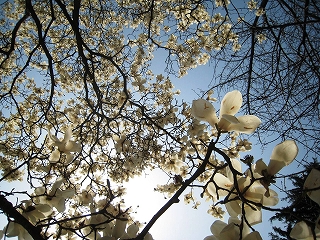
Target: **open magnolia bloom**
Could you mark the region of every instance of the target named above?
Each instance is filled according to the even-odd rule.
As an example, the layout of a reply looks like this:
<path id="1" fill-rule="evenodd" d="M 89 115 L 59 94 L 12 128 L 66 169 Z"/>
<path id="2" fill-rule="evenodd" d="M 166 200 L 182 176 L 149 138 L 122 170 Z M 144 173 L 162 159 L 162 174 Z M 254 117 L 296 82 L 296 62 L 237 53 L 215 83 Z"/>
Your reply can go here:
<path id="1" fill-rule="evenodd" d="M 244 215 L 248 224 L 253 225 L 257 224 L 262 222 L 262 216 L 261 207 L 256 206 L 254 203 L 261 204 L 264 206 L 275 206 L 279 202 L 278 195 L 274 190 L 270 189 L 267 197 L 265 194 L 266 190 L 264 186 L 258 181 L 252 181 L 250 176 L 241 177 L 237 179 L 237 183 L 238 189 L 243 197 L 249 201 L 249 203 L 245 204 L 239 199 L 239 195 L 234 187 L 234 182 L 227 177 L 222 174 L 218 173 L 214 175 L 213 182 L 208 183 L 207 189 L 208 193 L 216 199 L 224 196 L 228 196 L 227 201 L 225 205 L 228 213 L 232 218 L 237 218 L 240 216 Z"/>
<path id="2" fill-rule="evenodd" d="M 298 148 L 294 140 L 285 140 L 285 141 L 275 146 L 272 152 L 268 166 L 264 163 L 262 159 L 258 160 L 256 163 L 255 168 L 255 172 L 259 173 L 262 176 L 273 176 L 277 173 L 285 166 L 289 165 L 296 157 L 298 153 Z"/>
<path id="3" fill-rule="evenodd" d="M 253 133 L 256 129 L 261 123 L 260 119 L 253 115 L 246 115 L 238 117 L 233 116 L 239 111 L 242 104 L 242 94 L 237 90 L 233 90 L 235 91 L 228 92 L 224 97 L 221 103 L 219 119 L 216 115 L 215 109 L 212 104 L 208 101 L 203 99 L 193 100 L 191 111 L 191 114 L 197 119 L 201 121 L 207 121 L 210 125 L 215 127 L 217 123 L 219 130 L 230 132 L 235 131 L 248 134 Z"/>
<path id="4" fill-rule="evenodd" d="M 316 169 L 312 169 L 304 183 L 304 190 L 319 188 L 319 189 L 311 191 L 307 191 L 306 193 L 310 199 L 317 203 L 320 207 L 320 171 Z"/>
<path id="5" fill-rule="evenodd" d="M 278 200 L 278 195 L 275 191 L 271 190 L 269 195 L 267 198 L 264 194 L 266 190 L 260 183 L 256 181 L 252 183 L 250 177 L 242 177 L 238 179 L 238 187 L 244 198 L 252 202 L 266 206 L 274 206 L 278 203 L 279 199 Z M 229 198 L 231 200 L 225 204 L 226 208 L 228 212 L 231 217 L 237 217 L 240 215 L 244 214 L 247 221 L 250 225 L 254 225 L 262 222 L 262 215 L 261 208 L 256 206 L 252 203 L 243 205 L 241 200 L 232 200 L 237 198 L 237 194 L 231 194 Z"/>
<path id="6" fill-rule="evenodd" d="M 54 135 L 52 135 L 50 130 L 47 130 L 49 139 L 52 146 L 56 146 L 57 148 L 51 154 L 49 158 L 49 161 L 53 163 L 59 161 L 60 155 L 60 153 L 64 153 L 67 155 L 66 162 L 69 163 L 73 158 L 72 152 L 77 152 L 81 151 L 81 145 L 78 143 L 72 140 L 70 140 L 72 136 L 72 130 L 70 125 L 64 135 L 64 139 L 60 140 Z"/>
<path id="7" fill-rule="evenodd" d="M 228 199 L 230 200 L 225 205 L 229 215 L 232 217 L 236 218 L 240 215 L 245 214 L 246 220 L 250 225 L 254 225 L 262 222 L 262 215 L 261 208 L 256 206 L 252 203 L 243 205 L 241 200 L 237 197 L 238 195 L 235 191 L 233 182 L 231 182 L 229 178 L 220 173 L 216 173 L 213 179 L 213 182 L 208 183 L 207 189 L 208 193 L 216 199 L 218 199 L 229 194 Z M 244 198 L 250 201 L 267 206 L 275 206 L 279 202 L 278 195 L 275 191 L 270 189 L 268 197 L 265 194 L 266 190 L 263 185 L 256 181 L 251 183 L 251 178 L 247 176 L 248 177 L 240 177 L 237 181 L 239 190 Z"/>

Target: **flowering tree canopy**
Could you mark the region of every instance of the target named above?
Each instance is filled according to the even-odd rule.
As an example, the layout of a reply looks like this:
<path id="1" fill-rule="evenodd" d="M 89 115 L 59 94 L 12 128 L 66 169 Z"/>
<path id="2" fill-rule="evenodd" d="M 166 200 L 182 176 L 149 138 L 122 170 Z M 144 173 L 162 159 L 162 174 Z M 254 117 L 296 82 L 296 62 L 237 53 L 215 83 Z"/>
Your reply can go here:
<path id="1" fill-rule="evenodd" d="M 183 195 L 186 203 L 193 202 L 196 209 L 198 205 L 192 190 L 200 188 L 200 196 L 212 203 L 208 211 L 213 217 L 210 237 L 199 234 L 199 238 L 212 239 L 262 239 L 261 234 L 253 227 L 262 222 L 263 211 L 281 211 L 275 208 L 279 201 L 279 194 L 273 186 L 281 175 L 282 169 L 298 159 L 300 145 L 307 147 L 306 155 L 317 151 L 318 135 L 313 135 L 311 145 L 303 141 L 300 134 L 306 139 L 319 130 L 315 124 L 318 117 L 319 86 L 315 87 L 315 80 L 319 80 L 317 31 L 319 22 L 319 9 L 313 1 L 301 3 L 263 0 L 259 3 L 252 0 L 241 4 L 237 1 L 150 0 L 146 1 L 116 0 L 49 0 L 45 1 L 9 0 L 0 3 L 0 160 L 1 182 L 13 187 L 0 190 L 0 210 L 8 219 L 0 234 L 1 238 L 17 237 L 21 239 L 89 239 L 112 240 L 123 239 L 152 240 L 152 225 Z M 170 199 L 147 223 L 138 222 L 131 208 L 125 205 L 126 190 L 122 184 L 153 169 L 161 169 L 168 177 L 168 183 L 154 187 Z M 213 82 L 197 98 L 180 101 L 177 96 L 184 93 L 173 86 L 174 78 L 183 78 L 193 69 L 210 63 L 221 64 L 224 60 L 228 61 L 217 76 L 217 83 Z M 274 146 L 268 166 L 262 159 L 256 161 L 254 156 L 242 154 L 253 149 L 250 136 L 258 136 L 262 147 L 266 147 L 268 141 Z M 319 225 L 301 219 L 290 231 L 290 237 L 297 239 L 317 237 Z M 313 170 L 304 183 L 305 196 L 319 204 L 319 187 L 318 170 Z M 282 42 L 291 28 L 300 28 L 300 42 L 289 38 Z M 15 191 L 14 185 L 19 180 L 28 184 L 29 189 L 23 192 Z M 153 68 L 159 53 L 163 56 L 164 69 Z M 307 79 L 312 91 L 302 99 L 301 92 Z M 217 98 L 220 102 L 220 108 L 213 107 Z M 224 79 L 231 65 L 235 68 Z M 282 62 L 281 55 L 286 55 L 286 62 Z M 246 82 L 235 83 L 240 78 Z M 311 127 L 306 130 L 306 121 Z"/>

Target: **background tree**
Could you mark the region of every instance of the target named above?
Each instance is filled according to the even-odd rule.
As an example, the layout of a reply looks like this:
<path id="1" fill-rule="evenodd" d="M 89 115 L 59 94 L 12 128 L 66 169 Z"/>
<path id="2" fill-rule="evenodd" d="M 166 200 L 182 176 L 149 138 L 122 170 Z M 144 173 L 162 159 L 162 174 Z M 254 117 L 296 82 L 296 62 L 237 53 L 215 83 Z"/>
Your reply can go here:
<path id="1" fill-rule="evenodd" d="M 307 148 L 315 151 L 317 142 L 316 127 L 318 95 L 316 53 L 318 17 L 318 8 L 314 2 L 306 3 L 303 8 L 294 8 L 292 4 L 275 1 L 263 1 L 258 9 L 253 1 L 249 1 L 249 8 L 225 1 L 72 1 L 52 0 L 44 1 L 18 0 L 1 2 L 0 68 L 1 94 L 0 156 L 2 175 L 1 181 L 16 181 L 25 178 L 33 193 L 2 190 L 0 199 L 2 210 L 8 217 L 8 224 L 4 231 L 7 236 L 18 235 L 22 238 L 70 238 L 95 239 L 111 237 L 119 238 L 126 229 L 127 238 L 146 239 L 151 238 L 147 232 L 160 215 L 173 204 L 187 187 L 194 186 L 193 181 L 199 181 L 203 196 L 215 201 L 211 212 L 216 216 L 220 216 L 223 210 L 217 205 L 239 200 L 244 203 L 240 206 L 263 207 L 243 196 L 249 187 L 259 180 L 254 178 L 244 189 L 238 187 L 237 176 L 242 176 L 232 159 L 239 158 L 239 152 L 250 150 L 251 145 L 244 136 L 233 133 L 225 134 L 220 130 L 233 131 L 218 125 L 208 126 L 194 118 L 187 103 L 175 100 L 179 92 L 174 90 L 171 77 L 182 77 L 191 69 L 207 63 L 211 59 L 221 65 L 222 58 L 228 62 L 219 76 L 219 83 L 211 83 L 216 92 L 225 87 L 239 88 L 245 94 L 247 111 L 259 116 L 265 124 L 258 133 L 263 144 L 267 143 L 269 135 L 280 131 L 280 136 L 302 139 L 296 130 L 307 140 L 314 141 Z M 174 195 L 137 236 L 139 224 L 130 218 L 130 209 L 123 206 L 124 189 L 121 184 L 134 176 L 141 175 L 145 170 L 160 168 L 168 174 L 171 183 L 158 187 L 158 191 Z M 154 72 L 151 66 L 156 53 L 165 54 L 166 71 Z M 228 176 L 234 181 L 230 190 L 216 183 L 218 176 Z M 300 45 L 282 32 L 294 34 L 290 29 L 300 30 Z M 308 79 L 311 92 L 302 98 L 303 85 Z M 15 203 L 8 200 L 10 196 L 21 196 L 27 200 Z M 250 225 L 243 210 L 240 226 Z M 224 193 L 228 192 L 227 197 L 219 202 L 219 189 Z M 294 54 L 304 54 L 296 68 L 296 58 Z M 265 45 L 258 45 L 264 38 L 260 32 L 269 37 Z M 204 96 L 211 100 L 212 91 L 208 91 Z M 216 190 L 208 193 L 209 182 Z M 224 74 L 231 69 L 227 82 Z M 241 81 L 235 83 L 239 78 L 246 79 L 245 84 Z M 306 120 L 311 128 L 304 128 Z M 235 104 L 240 108 L 240 100 Z"/>
<path id="2" fill-rule="evenodd" d="M 313 228 L 315 228 L 315 222 L 319 216 L 320 212 L 319 205 L 310 199 L 306 194 L 306 192 L 303 186 L 306 179 L 312 169 L 316 169 L 320 170 L 320 167 L 318 161 L 314 160 L 314 162 L 311 162 L 304 166 L 303 171 L 288 177 L 293 184 L 294 188 L 287 191 L 287 196 L 286 200 L 288 201 L 289 205 L 283 208 L 282 211 L 277 212 L 270 220 L 271 222 L 277 220 L 288 224 L 284 230 L 280 227 L 273 226 L 275 233 L 271 233 L 272 239 L 290 239 L 290 233 L 294 224 L 300 221 L 304 221 Z M 281 238 L 281 236 L 285 238 Z"/>

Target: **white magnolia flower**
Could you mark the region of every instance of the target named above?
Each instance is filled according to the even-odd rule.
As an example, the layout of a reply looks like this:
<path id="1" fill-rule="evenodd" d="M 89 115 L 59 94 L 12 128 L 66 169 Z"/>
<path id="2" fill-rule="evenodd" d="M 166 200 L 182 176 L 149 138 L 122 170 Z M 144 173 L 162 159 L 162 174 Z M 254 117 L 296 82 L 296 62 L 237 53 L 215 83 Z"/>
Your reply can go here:
<path id="1" fill-rule="evenodd" d="M 279 199 L 278 200 L 278 195 L 275 191 L 271 190 L 269 195 L 267 198 L 264 194 L 266 190 L 260 183 L 256 181 L 252 183 L 250 177 L 242 177 L 238 179 L 238 186 L 240 191 L 245 199 L 249 200 L 256 203 L 262 204 L 265 206 L 274 206 L 278 203 Z M 248 223 L 251 225 L 254 225 L 262 222 L 262 215 L 261 208 L 253 205 L 249 206 L 248 204 L 243 205 L 241 200 L 231 200 L 236 199 L 237 195 L 233 193 L 229 198 L 231 201 L 227 202 L 225 205 L 228 212 L 231 217 L 237 217 L 240 215 L 244 214 Z"/>
<path id="2" fill-rule="evenodd" d="M 235 131 L 248 134 L 253 133 L 256 129 L 261 123 L 261 120 L 257 117 L 253 115 L 246 115 L 238 117 L 233 116 L 239 111 L 242 104 L 242 94 L 237 90 L 233 90 L 235 91 L 228 92 L 224 97 L 221 103 L 219 119 L 216 115 L 215 109 L 212 104 L 208 101 L 203 99 L 193 100 L 191 111 L 191 114 L 197 119 L 201 121 L 207 121 L 213 128 L 217 124 L 219 129 L 223 131 Z"/>
<path id="3" fill-rule="evenodd" d="M 72 136 L 72 130 L 70 125 L 64 135 L 64 139 L 60 140 L 54 135 L 52 135 L 50 130 L 48 130 L 48 136 L 52 146 L 56 146 L 57 148 L 51 154 L 49 158 L 49 161 L 53 163 L 59 161 L 60 155 L 60 153 L 65 153 L 67 156 L 66 163 L 70 162 L 73 158 L 72 152 L 80 152 L 81 150 L 81 145 L 78 143 L 72 140 L 70 140 Z"/>
<path id="4" fill-rule="evenodd" d="M 251 204 L 251 207 L 247 204 L 243 205 L 241 200 L 236 200 L 238 195 L 235 191 L 233 179 L 231 180 L 227 177 L 220 173 L 216 173 L 213 179 L 213 182 L 208 183 L 207 189 L 208 193 L 216 199 L 227 195 L 229 194 L 228 198 L 230 201 L 225 204 L 227 210 L 230 216 L 236 218 L 240 215 L 245 214 L 246 219 L 249 224 L 252 225 L 262 222 L 262 213 L 260 208 Z M 246 177 L 241 177 L 237 179 L 237 183 L 239 190 L 244 198 L 258 204 L 262 204 L 265 206 L 274 206 L 279 202 L 278 195 L 275 191 L 270 189 L 268 197 L 265 194 L 266 190 L 263 185 L 256 181 L 252 183 L 250 177 L 248 176 Z"/>
<path id="5" fill-rule="evenodd" d="M 272 152 L 268 166 L 264 163 L 262 159 L 258 160 L 256 163 L 255 168 L 255 172 L 259 173 L 262 177 L 266 175 L 273 176 L 277 173 L 285 166 L 289 165 L 296 157 L 298 153 L 298 148 L 294 140 L 285 140 L 285 141 L 275 146 Z M 262 173 L 265 172 L 267 173 Z"/>
<path id="6" fill-rule="evenodd" d="M 310 189 L 319 188 L 320 186 L 320 171 L 316 169 L 312 169 L 304 183 L 304 189 L 306 190 Z M 320 204 L 320 189 L 316 189 L 318 190 L 308 191 L 307 190 L 307 195 L 308 195 L 310 199 L 317 203 L 319 206 Z"/>

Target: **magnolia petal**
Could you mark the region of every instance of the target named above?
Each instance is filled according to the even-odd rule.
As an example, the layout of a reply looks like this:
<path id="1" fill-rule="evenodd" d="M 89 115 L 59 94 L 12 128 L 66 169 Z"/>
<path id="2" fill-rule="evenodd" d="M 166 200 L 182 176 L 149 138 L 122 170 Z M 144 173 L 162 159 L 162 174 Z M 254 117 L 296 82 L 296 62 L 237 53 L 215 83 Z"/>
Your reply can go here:
<path id="1" fill-rule="evenodd" d="M 219 197 L 228 195 L 229 191 L 228 191 L 233 185 L 233 183 L 225 176 L 219 173 L 216 173 L 213 179 L 215 183 L 216 183 L 218 187 L 223 188 L 218 190 Z M 224 190 L 225 189 L 227 190 Z"/>
<path id="2" fill-rule="evenodd" d="M 72 130 L 71 126 L 69 126 L 66 131 L 64 135 L 64 139 L 61 141 L 64 143 L 68 142 L 71 138 L 72 136 Z"/>
<path id="3" fill-rule="evenodd" d="M 241 224 L 241 220 L 237 217 L 229 217 L 228 220 L 228 224 L 233 223 L 237 225 L 240 225 Z"/>
<path id="4" fill-rule="evenodd" d="M 222 131 L 228 131 L 229 127 L 231 123 L 227 120 L 223 118 L 221 118 L 218 123 L 218 128 Z"/>
<path id="5" fill-rule="evenodd" d="M 67 165 L 71 162 L 72 162 L 72 161 L 74 157 L 74 155 L 70 153 L 68 153 L 67 152 L 66 157 L 64 164 Z"/>
<path id="6" fill-rule="evenodd" d="M 316 169 L 313 168 L 309 174 L 306 180 L 305 179 L 304 188 L 306 190 L 310 189 L 319 188 L 320 186 L 320 171 Z M 308 195 L 310 199 L 317 203 L 319 206 L 320 204 L 320 189 L 316 189 L 318 190 L 308 191 L 307 190 L 307 195 Z"/>
<path id="7" fill-rule="evenodd" d="M 239 229 L 234 223 L 230 223 L 225 227 L 223 228 L 219 235 L 219 239 L 228 240 L 234 240 L 239 238 Z"/>
<path id="8" fill-rule="evenodd" d="M 34 224 L 38 221 L 36 220 L 43 219 L 46 217 L 44 213 L 43 213 L 37 209 L 36 209 L 32 211 L 27 214 L 29 216 L 25 216 L 25 217 L 30 219 L 30 223 L 31 222 Z"/>
<path id="9" fill-rule="evenodd" d="M 235 115 L 239 110 L 242 104 L 242 95 L 240 91 L 236 90 L 229 92 L 224 96 L 224 97 L 221 103 L 220 112 L 220 118 L 225 114 L 231 115 Z"/>
<path id="10" fill-rule="evenodd" d="M 221 119 L 225 119 L 226 120 L 230 123 L 236 124 L 240 123 L 238 119 L 238 118 L 233 115 L 223 114 L 221 118 Z"/>
<path id="11" fill-rule="evenodd" d="M 64 179 L 63 177 L 59 177 L 53 184 L 51 190 L 49 194 L 50 196 L 54 196 L 56 193 L 56 192 L 61 185 L 63 183 Z"/>
<path id="12" fill-rule="evenodd" d="M 130 225 L 127 229 L 127 233 L 130 238 L 134 238 L 136 237 L 139 230 L 139 228 L 137 224 L 134 223 Z"/>
<path id="13" fill-rule="evenodd" d="M 228 128 L 227 131 L 236 131 L 242 133 L 250 134 L 254 132 L 258 127 L 261 123 L 261 120 L 257 117 L 253 115 L 245 115 L 237 118 L 239 122 L 240 123 L 233 124 L 235 123 L 231 123 Z"/>
<path id="14" fill-rule="evenodd" d="M 18 240 L 21 240 L 19 239 L 24 240 L 34 240 L 34 238 L 26 231 L 24 231 L 23 235 L 21 237 L 19 236 Z"/>
<path id="15" fill-rule="evenodd" d="M 60 151 L 57 149 L 56 149 L 50 154 L 49 159 L 50 163 L 55 163 L 59 161 L 60 157 Z"/>
<path id="16" fill-rule="evenodd" d="M 251 179 L 248 177 L 240 177 L 238 180 L 238 186 L 240 190 L 241 191 L 242 191 L 251 184 Z"/>
<path id="17" fill-rule="evenodd" d="M 46 192 L 46 188 L 44 187 L 37 187 L 34 191 L 35 194 L 38 195 L 42 195 Z"/>
<path id="18" fill-rule="evenodd" d="M 250 225 L 254 225 L 262 222 L 262 213 L 260 209 L 256 206 L 253 206 L 255 209 L 249 206 L 245 206 L 245 216 L 247 220 Z"/>
<path id="19" fill-rule="evenodd" d="M 151 234 L 148 232 L 145 236 L 143 240 L 154 240 Z"/>
<path id="20" fill-rule="evenodd" d="M 215 197 L 217 193 L 216 190 L 216 188 L 213 182 L 209 182 L 211 183 L 208 183 L 207 188 L 208 193 L 212 196 Z"/>
<path id="21" fill-rule="evenodd" d="M 265 196 L 265 194 L 263 194 L 262 204 L 265 206 L 274 206 L 278 204 L 279 200 L 277 192 L 273 191 L 275 190 L 269 189 L 269 195 L 270 193 L 269 197 Z M 265 192 L 265 189 L 264 190 Z"/>
<path id="22" fill-rule="evenodd" d="M 49 140 L 50 138 L 51 142 L 55 143 L 56 142 L 60 142 L 58 138 L 54 135 L 53 136 L 50 129 L 47 129 Z"/>
<path id="23" fill-rule="evenodd" d="M 231 216 L 229 217 L 237 217 L 240 213 L 241 215 L 241 208 L 238 202 L 239 201 L 230 201 L 225 204 L 225 206 L 229 215 Z"/>
<path id="24" fill-rule="evenodd" d="M 245 223 L 247 222 L 243 222 L 242 229 L 242 236 L 245 236 L 249 234 L 251 230 L 251 228 Z M 229 217 L 228 222 L 228 224 L 233 223 L 235 224 L 235 226 L 240 226 L 241 222 L 241 220 L 237 217 Z M 237 227 L 238 229 L 239 232 L 239 228 Z"/>
<path id="25" fill-rule="evenodd" d="M 250 178 L 248 177 L 242 177 L 238 179 L 238 184 L 240 191 L 246 191 L 244 192 L 243 193 L 245 198 L 249 200 L 253 201 L 257 203 L 261 203 L 262 201 L 263 195 L 260 193 L 255 191 L 256 187 L 261 185 L 256 183 L 257 182 L 252 183 Z"/>
<path id="26" fill-rule="evenodd" d="M 116 221 L 115 225 L 113 229 L 112 236 L 116 238 L 120 238 L 125 232 L 125 228 L 126 228 L 127 221 L 123 221 L 118 219 L 116 219 Z"/>
<path id="27" fill-rule="evenodd" d="M 239 172 L 242 172 L 241 162 L 237 159 L 236 158 L 232 158 L 230 159 L 233 169 L 234 169 Z M 233 182 L 234 176 L 233 177 L 233 172 L 231 170 L 229 165 L 226 169 L 226 175 L 229 180 Z"/>
<path id="28" fill-rule="evenodd" d="M 285 141 L 275 146 L 273 150 L 270 158 L 271 160 L 280 161 L 285 163 L 285 165 L 289 165 L 296 157 L 298 153 L 298 148 L 295 141 L 293 140 L 285 140 Z"/>
<path id="29" fill-rule="evenodd" d="M 228 178 L 223 175 L 219 173 L 216 173 L 213 179 L 213 181 L 216 183 L 210 182 L 207 186 L 207 190 L 210 195 L 214 197 L 218 196 L 217 195 L 217 191 L 216 184 L 218 187 L 218 193 L 219 197 L 228 195 L 229 191 L 228 191 L 233 185 L 233 184 Z M 228 190 L 223 190 L 226 189 Z M 222 188 L 224 189 L 221 189 Z"/>
<path id="30" fill-rule="evenodd" d="M 238 119 L 234 116 L 233 115 L 223 114 L 219 121 L 218 126 L 220 130 L 225 131 L 229 131 L 229 126 L 232 124 L 237 124 L 239 123 Z"/>
<path id="31" fill-rule="evenodd" d="M 104 225 L 104 228 L 102 232 L 103 232 L 103 236 L 107 236 L 110 237 L 112 236 L 112 226 L 111 228 L 112 223 L 106 223 L 108 224 Z"/>
<path id="32" fill-rule="evenodd" d="M 66 198 L 70 198 L 74 196 L 75 194 L 75 190 L 73 189 L 67 189 L 65 190 L 64 190 L 60 192 L 57 193 L 56 196 Z"/>
<path id="33" fill-rule="evenodd" d="M 285 162 L 281 161 L 271 160 L 273 159 L 271 159 L 268 165 L 267 170 L 268 174 L 272 176 L 278 173 L 282 168 L 286 166 Z"/>
<path id="34" fill-rule="evenodd" d="M 299 221 L 301 222 L 296 223 L 294 227 L 293 228 L 290 233 L 290 237 L 296 239 L 305 239 L 312 236 L 311 228 L 303 221 Z"/>
<path id="35" fill-rule="evenodd" d="M 203 239 L 204 240 L 220 240 L 218 238 L 212 235 L 210 236 L 208 236 Z"/>
<path id="36" fill-rule="evenodd" d="M 210 229 L 211 233 L 216 236 L 219 236 L 220 233 L 228 224 L 220 220 L 216 220 L 211 226 Z"/>
<path id="37" fill-rule="evenodd" d="M 260 159 L 256 162 L 254 171 L 262 176 L 263 176 L 262 171 L 267 169 L 267 166 L 262 159 Z"/>
<path id="38" fill-rule="evenodd" d="M 13 237 L 18 236 L 23 229 L 23 228 L 20 224 L 12 222 L 11 222 L 5 227 L 7 228 L 3 230 L 6 232 L 6 236 L 9 237 Z"/>
<path id="39" fill-rule="evenodd" d="M 81 150 L 81 145 L 78 143 L 74 141 L 70 140 L 65 144 L 65 152 L 80 152 Z"/>
<path id="40" fill-rule="evenodd" d="M 247 199 L 256 203 L 262 203 L 263 199 L 263 194 L 255 192 L 256 191 L 253 191 L 249 188 L 245 193 L 244 195 L 246 199 Z"/>
<path id="41" fill-rule="evenodd" d="M 36 209 L 45 215 L 45 216 L 49 216 L 52 212 L 52 207 L 50 205 L 46 204 L 40 204 L 36 206 Z"/>
<path id="42" fill-rule="evenodd" d="M 193 100 L 192 104 L 191 113 L 193 116 L 194 117 L 200 121 L 207 121 L 211 126 L 215 126 L 216 123 L 218 123 L 218 119 L 216 115 L 216 111 L 212 104 L 208 101 L 203 99 L 199 99 L 197 100 Z"/>
<path id="43" fill-rule="evenodd" d="M 243 240 L 262 240 L 262 238 L 259 232 L 258 231 L 254 231 L 252 232 L 243 238 Z"/>
<path id="44" fill-rule="evenodd" d="M 267 190 L 269 191 L 269 195 L 267 198 L 265 195 L 266 189 L 263 187 L 258 187 L 254 189 L 256 192 L 261 194 L 262 196 L 262 201 L 261 203 L 265 206 L 275 206 L 279 201 L 278 195 L 277 192 L 271 189 Z"/>
<path id="45" fill-rule="evenodd" d="M 251 226 L 249 227 L 247 223 L 244 222 L 242 231 L 242 235 L 243 237 L 248 235 L 251 231 Z"/>
<path id="46" fill-rule="evenodd" d="M 63 198 L 55 198 L 59 201 L 56 202 L 58 203 L 53 206 L 57 209 L 57 211 L 61 213 L 65 211 L 66 207 L 65 206 L 65 199 Z"/>
<path id="47" fill-rule="evenodd" d="M 131 239 L 127 233 L 125 231 L 124 233 L 119 240 Z"/>

